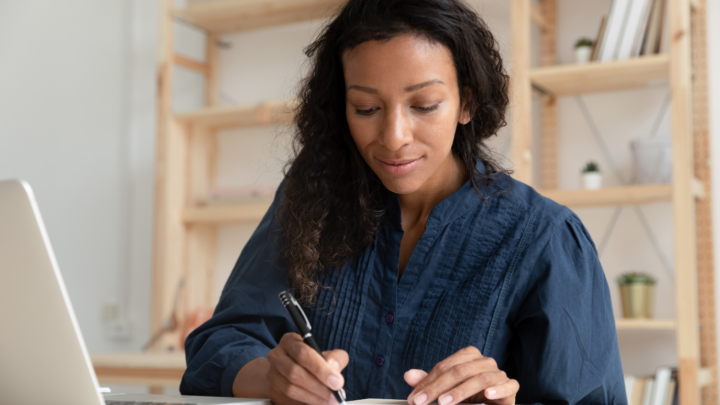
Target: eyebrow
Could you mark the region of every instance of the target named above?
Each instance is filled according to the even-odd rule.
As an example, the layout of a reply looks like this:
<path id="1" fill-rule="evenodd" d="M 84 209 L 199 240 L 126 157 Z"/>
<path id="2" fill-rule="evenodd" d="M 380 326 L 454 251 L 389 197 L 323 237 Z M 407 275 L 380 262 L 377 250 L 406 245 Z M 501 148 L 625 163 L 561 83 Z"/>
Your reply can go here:
<path id="1" fill-rule="evenodd" d="M 428 81 L 421 83 L 409 86 L 404 88 L 404 92 L 408 93 L 416 91 L 435 83 L 446 84 L 438 79 L 433 79 Z M 347 88 L 347 91 L 353 89 L 361 91 L 372 94 L 379 94 L 378 90 L 373 88 L 362 86 L 352 85 Z"/>

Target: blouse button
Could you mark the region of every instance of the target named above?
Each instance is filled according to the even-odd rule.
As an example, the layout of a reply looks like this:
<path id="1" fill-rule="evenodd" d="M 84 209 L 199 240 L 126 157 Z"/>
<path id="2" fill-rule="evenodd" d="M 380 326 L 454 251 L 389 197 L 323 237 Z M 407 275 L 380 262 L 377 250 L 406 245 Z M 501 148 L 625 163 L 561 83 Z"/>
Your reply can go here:
<path id="1" fill-rule="evenodd" d="M 394 319 L 394 317 L 392 313 L 388 313 L 385 317 L 385 319 L 386 323 L 391 324 L 393 323 Z"/>
<path id="2" fill-rule="evenodd" d="M 379 367 L 384 365 L 385 360 L 382 356 L 378 355 L 375 359 L 375 364 Z"/>

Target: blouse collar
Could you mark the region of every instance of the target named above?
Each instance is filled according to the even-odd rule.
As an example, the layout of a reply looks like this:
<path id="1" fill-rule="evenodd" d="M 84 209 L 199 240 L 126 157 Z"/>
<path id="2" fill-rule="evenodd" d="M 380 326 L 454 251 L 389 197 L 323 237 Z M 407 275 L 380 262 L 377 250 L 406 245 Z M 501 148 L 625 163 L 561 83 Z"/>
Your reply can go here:
<path id="1" fill-rule="evenodd" d="M 441 227 L 453 221 L 461 216 L 471 209 L 477 206 L 482 200 L 473 186 L 469 178 L 460 188 L 444 199 L 433 208 L 428 218 L 426 225 L 426 229 L 437 227 Z M 389 192 L 389 196 L 387 210 L 387 218 L 390 225 L 398 231 L 402 231 L 401 220 L 401 215 L 399 201 L 395 193 Z M 486 196 L 498 188 L 497 183 L 485 186 L 479 185 L 480 192 Z M 481 159 L 475 158 L 476 168 L 481 174 L 486 174 L 486 169 Z"/>

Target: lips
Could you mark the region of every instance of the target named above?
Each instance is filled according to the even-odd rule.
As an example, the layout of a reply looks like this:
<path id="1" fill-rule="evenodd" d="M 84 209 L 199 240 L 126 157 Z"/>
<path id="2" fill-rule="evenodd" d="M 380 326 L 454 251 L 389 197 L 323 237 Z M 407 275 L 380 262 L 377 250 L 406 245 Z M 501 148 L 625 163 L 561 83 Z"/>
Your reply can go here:
<path id="1" fill-rule="evenodd" d="M 385 159 L 381 160 L 376 158 L 379 163 L 384 170 L 388 173 L 394 175 L 398 175 L 405 174 L 409 172 L 416 166 L 420 159 L 421 158 L 411 159 Z"/>

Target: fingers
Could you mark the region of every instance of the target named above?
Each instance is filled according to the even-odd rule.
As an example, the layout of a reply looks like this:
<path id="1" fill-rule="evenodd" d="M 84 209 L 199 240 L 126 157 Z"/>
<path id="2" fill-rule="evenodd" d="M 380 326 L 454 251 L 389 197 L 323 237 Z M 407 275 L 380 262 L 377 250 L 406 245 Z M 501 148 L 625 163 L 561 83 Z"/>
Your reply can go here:
<path id="1" fill-rule="evenodd" d="M 458 364 L 469 362 L 478 359 L 484 358 L 477 348 L 470 346 L 460 350 L 437 364 L 424 379 L 417 384 L 414 389 L 408 397 L 408 402 L 412 402 L 414 396 L 416 396 L 419 392 L 432 383 L 439 377 Z"/>
<path id="2" fill-rule="evenodd" d="M 508 379 L 507 381 L 501 384 L 493 386 L 484 390 L 484 395 L 487 399 L 514 398 L 519 390 L 519 384 L 517 380 L 512 379 Z M 507 403 L 514 403 L 515 401 Z"/>
<path id="3" fill-rule="evenodd" d="M 281 344 L 287 353 L 294 361 L 312 374 L 318 381 L 334 390 L 339 390 L 344 384 L 344 379 L 339 371 L 326 362 L 320 354 L 303 342 L 299 335 L 295 334 L 286 334 L 281 340 Z M 341 355 L 335 354 L 340 360 L 333 358 L 340 363 Z"/>
<path id="4" fill-rule="evenodd" d="M 519 385 L 516 380 L 508 379 L 504 372 L 497 370 L 498 371 L 487 372 L 477 375 L 471 378 L 442 394 L 439 394 L 438 401 L 439 405 L 454 405 L 474 396 L 473 402 L 483 402 L 487 400 L 502 400 L 494 403 L 514 404 L 515 396 L 519 389 Z M 501 401 L 505 398 L 508 401 Z"/>
<path id="5" fill-rule="evenodd" d="M 324 399 L 307 390 L 301 386 L 293 383 L 282 375 L 277 369 L 271 369 L 268 373 L 268 377 L 272 379 L 273 383 L 270 388 L 269 393 L 274 403 L 279 404 L 295 405 L 308 404 L 338 404 L 332 396 L 328 399 Z"/>
<path id="6" fill-rule="evenodd" d="M 416 369 L 411 369 L 406 372 L 404 376 L 405 381 L 411 386 L 414 387 L 428 375 L 428 373 L 422 370 Z"/>
<path id="7" fill-rule="evenodd" d="M 338 372 L 343 370 L 348 365 L 349 361 L 349 357 L 347 352 L 343 350 L 339 349 L 332 350 L 323 352 L 323 356 L 328 363 Z"/>
<path id="8" fill-rule="evenodd" d="M 322 399 L 322 403 L 326 403 L 333 398 L 332 394 L 329 388 L 323 384 L 305 368 L 301 365 L 295 362 L 288 356 L 278 356 L 274 360 L 275 369 L 282 375 L 286 381 L 295 386 L 301 387 L 305 390 Z"/>
<path id="9" fill-rule="evenodd" d="M 456 364 L 449 369 L 419 391 L 414 398 L 414 405 L 422 405 L 436 398 L 440 398 L 441 394 L 447 392 L 465 381 L 478 376 L 486 376 L 489 372 L 498 371 L 496 362 L 491 358 L 487 357 L 483 357 L 479 359 L 463 363 Z M 482 389 L 487 387 L 491 384 L 481 388 Z"/>

